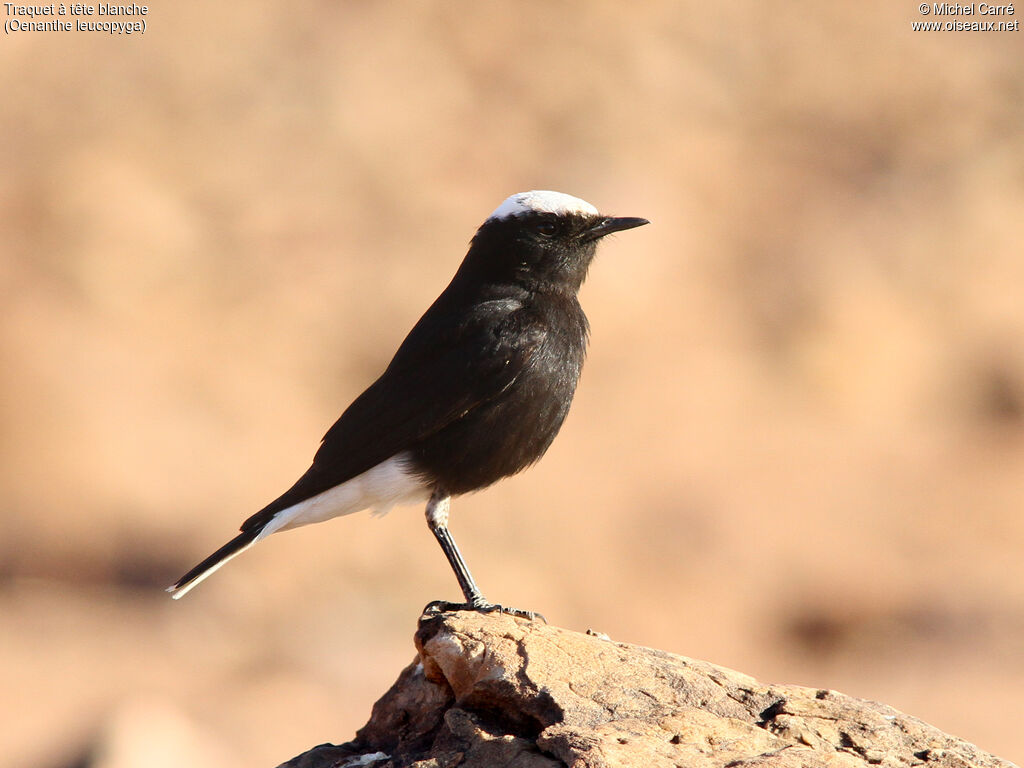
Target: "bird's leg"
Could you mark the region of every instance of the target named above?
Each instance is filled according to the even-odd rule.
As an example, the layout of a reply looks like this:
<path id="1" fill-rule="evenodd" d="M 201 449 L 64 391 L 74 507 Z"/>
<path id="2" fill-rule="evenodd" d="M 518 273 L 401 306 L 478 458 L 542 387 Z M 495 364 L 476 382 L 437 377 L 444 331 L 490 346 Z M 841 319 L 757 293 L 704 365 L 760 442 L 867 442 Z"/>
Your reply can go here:
<path id="1" fill-rule="evenodd" d="M 488 602 L 483 596 L 471 574 L 447 526 L 450 508 L 450 496 L 441 489 L 436 489 L 428 502 L 426 509 L 427 523 L 449 562 L 466 600 L 464 604 L 441 601 L 435 601 L 425 606 L 424 613 L 432 613 L 455 610 L 472 610 L 482 612 L 501 612 L 530 619 L 540 618 L 546 622 L 543 616 L 534 612 L 505 607 Z"/>
<path id="2" fill-rule="evenodd" d="M 447 558 L 469 606 L 477 610 L 487 610 L 496 608 L 484 599 L 447 527 L 450 508 L 450 496 L 439 490 L 434 492 L 428 503 L 426 510 L 427 523 Z"/>

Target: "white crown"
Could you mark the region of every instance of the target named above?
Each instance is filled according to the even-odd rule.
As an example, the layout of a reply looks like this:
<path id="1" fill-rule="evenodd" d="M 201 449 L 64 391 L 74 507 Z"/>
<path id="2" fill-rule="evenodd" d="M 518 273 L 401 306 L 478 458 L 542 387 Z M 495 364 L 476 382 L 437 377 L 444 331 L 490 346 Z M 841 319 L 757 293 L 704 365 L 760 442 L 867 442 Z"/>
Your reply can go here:
<path id="1" fill-rule="evenodd" d="M 594 206 L 579 198 L 555 191 L 536 190 L 515 194 L 509 197 L 490 215 L 489 219 L 500 219 L 530 213 L 540 213 L 598 215 L 598 211 Z"/>

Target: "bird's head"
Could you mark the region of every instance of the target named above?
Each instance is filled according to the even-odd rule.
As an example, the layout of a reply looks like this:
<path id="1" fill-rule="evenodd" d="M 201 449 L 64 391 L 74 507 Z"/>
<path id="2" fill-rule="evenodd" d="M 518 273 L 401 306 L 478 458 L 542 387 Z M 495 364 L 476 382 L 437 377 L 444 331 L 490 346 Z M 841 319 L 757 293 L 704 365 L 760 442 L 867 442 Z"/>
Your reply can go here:
<path id="1" fill-rule="evenodd" d="M 532 290 L 546 288 L 577 291 L 585 278 L 599 240 L 608 234 L 650 223 L 644 218 L 604 216 L 592 205 L 576 197 L 554 191 L 530 191 L 509 196 L 491 215 L 477 231 L 464 264 L 477 278 L 492 283 L 514 283 Z"/>

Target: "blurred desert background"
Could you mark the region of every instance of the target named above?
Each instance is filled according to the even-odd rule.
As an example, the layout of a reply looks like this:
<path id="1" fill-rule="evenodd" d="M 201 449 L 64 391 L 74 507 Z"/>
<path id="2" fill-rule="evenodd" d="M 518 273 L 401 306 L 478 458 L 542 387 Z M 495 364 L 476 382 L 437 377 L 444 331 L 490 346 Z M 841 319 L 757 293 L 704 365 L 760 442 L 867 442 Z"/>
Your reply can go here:
<path id="1" fill-rule="evenodd" d="M 239 522 L 294 482 L 337 414 L 382 370 L 405 333 L 451 277 L 475 228 L 510 193 L 539 187 L 579 195 L 610 214 L 648 217 L 652 225 L 605 241 L 580 298 L 592 322 L 592 347 L 571 415 L 547 457 L 532 470 L 453 504 L 452 529 L 488 598 L 544 612 L 552 623 L 733 666 L 764 680 L 828 688 L 888 703 L 1013 761 L 1024 757 L 1020 691 L 1024 685 L 1024 40 L 1023 33 L 912 33 L 918 3 L 584 3 L 179 2 L 151 5 L 147 34 L 19 33 L 0 40 L 0 314 L 0 762 L 13 768 L 270 767 L 318 743 L 348 741 L 412 655 L 416 618 L 428 600 L 459 597 L 456 583 L 417 506 L 375 520 L 364 514 L 275 537 L 248 552 L 178 603 L 162 588 L 234 534 Z"/>

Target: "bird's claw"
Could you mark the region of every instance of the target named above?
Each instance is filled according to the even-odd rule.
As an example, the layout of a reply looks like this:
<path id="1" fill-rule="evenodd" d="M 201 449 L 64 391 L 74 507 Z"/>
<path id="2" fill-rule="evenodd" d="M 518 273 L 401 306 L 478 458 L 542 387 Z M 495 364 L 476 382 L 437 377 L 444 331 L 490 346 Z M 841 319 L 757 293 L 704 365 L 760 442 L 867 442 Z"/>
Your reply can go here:
<path id="1" fill-rule="evenodd" d="M 539 620 L 547 625 L 546 617 L 537 612 L 508 607 L 488 602 L 482 599 L 469 602 L 461 603 L 439 600 L 430 602 L 423 610 L 423 614 L 434 615 L 446 612 L 463 611 L 473 611 L 483 613 L 490 613 L 497 612 L 532 621 Z"/>

